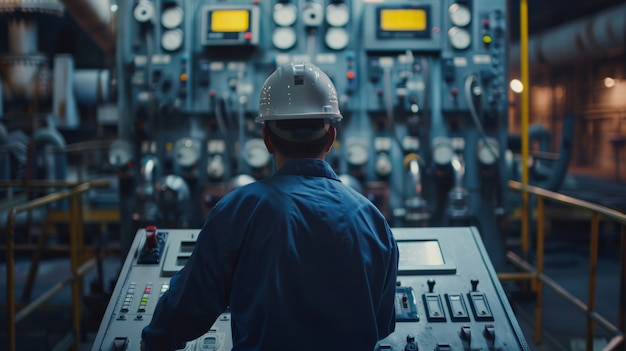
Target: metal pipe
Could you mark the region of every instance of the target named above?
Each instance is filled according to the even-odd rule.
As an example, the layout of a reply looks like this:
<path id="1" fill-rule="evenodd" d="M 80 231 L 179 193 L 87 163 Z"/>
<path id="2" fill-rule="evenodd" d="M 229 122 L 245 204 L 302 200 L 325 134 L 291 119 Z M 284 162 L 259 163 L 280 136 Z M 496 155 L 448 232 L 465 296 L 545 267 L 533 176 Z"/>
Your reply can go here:
<path id="1" fill-rule="evenodd" d="M 528 7 L 527 0 L 520 0 L 520 43 L 521 51 L 519 55 L 509 55 L 512 57 L 517 57 L 521 60 L 520 69 L 521 74 L 520 79 L 523 85 L 523 90 L 521 94 L 521 121 L 522 175 L 521 180 L 523 185 L 527 185 L 529 180 L 529 171 L 527 166 L 529 157 L 529 138 L 528 134 L 529 124 L 529 111 L 530 101 L 529 96 L 530 92 L 528 46 Z M 522 210 L 521 233 L 521 248 L 524 255 L 528 255 L 529 245 L 529 197 L 527 192 L 522 192 Z"/>
<path id="2" fill-rule="evenodd" d="M 451 162 L 451 163 L 453 170 L 455 182 L 455 186 L 454 184 L 455 189 L 459 189 L 462 188 L 463 180 L 465 173 L 465 164 L 462 155 L 458 154 L 457 154 L 452 157 Z"/>
<path id="3" fill-rule="evenodd" d="M 626 47 L 626 4 L 621 4 L 597 14 L 560 26 L 541 34 L 534 35 L 529 41 L 530 53 L 530 63 L 535 64 L 564 64 L 601 57 L 611 52 L 624 51 Z M 522 41 L 519 43 L 511 45 L 509 49 L 511 67 L 515 67 L 519 64 L 520 52 L 525 55 Z M 525 88 L 529 87 L 523 82 Z"/>
<path id="4" fill-rule="evenodd" d="M 626 225 L 622 224 L 620 239 L 621 246 L 620 255 L 619 283 L 619 297 L 620 295 L 619 304 L 619 323 L 620 329 L 625 336 L 626 334 L 626 311 L 623 310 L 626 309 Z"/>
<path id="5" fill-rule="evenodd" d="M 589 311 L 595 311 L 596 307 L 596 294 L 597 272 L 598 251 L 599 239 L 599 216 L 597 212 L 593 212 L 592 215 L 590 244 L 589 273 L 588 296 L 588 301 L 587 305 Z M 587 330 L 586 349 L 589 351 L 593 351 L 594 321 L 588 314 L 587 319 Z"/>
<path id="6" fill-rule="evenodd" d="M 545 236 L 544 225 L 545 218 L 544 213 L 544 197 L 538 197 L 537 202 L 537 241 L 536 245 L 537 265 L 537 276 L 543 274 L 544 264 L 544 240 Z M 535 293 L 536 297 L 535 314 L 535 343 L 540 345 L 542 338 L 542 321 L 543 285 L 541 280 L 537 279 L 533 281 L 534 283 Z"/>
<path id="7" fill-rule="evenodd" d="M 77 23 L 94 41 L 105 53 L 109 54 L 115 52 L 116 46 L 114 27 L 112 24 L 112 17 L 110 9 L 109 1 L 93 0 L 62 0 L 67 10 L 72 16 Z"/>
<path id="8" fill-rule="evenodd" d="M 35 20 L 17 17 L 9 20 L 8 25 L 9 53 L 14 54 L 27 55 L 37 53 L 38 28 L 37 23 Z"/>

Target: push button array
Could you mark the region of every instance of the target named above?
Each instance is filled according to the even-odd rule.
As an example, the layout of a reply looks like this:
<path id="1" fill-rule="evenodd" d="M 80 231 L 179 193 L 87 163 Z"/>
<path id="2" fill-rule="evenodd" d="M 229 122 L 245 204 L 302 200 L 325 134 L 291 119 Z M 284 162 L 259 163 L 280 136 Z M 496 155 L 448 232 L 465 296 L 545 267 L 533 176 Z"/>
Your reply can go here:
<path id="1" fill-rule="evenodd" d="M 146 311 L 146 306 L 152 291 L 152 283 L 147 283 L 145 288 L 144 289 L 140 304 L 137 312 L 142 313 Z"/>
<path id="2" fill-rule="evenodd" d="M 121 308 L 121 312 L 125 313 L 128 312 L 134 296 L 136 287 L 136 283 L 132 282 L 130 284 L 125 297 Z"/>

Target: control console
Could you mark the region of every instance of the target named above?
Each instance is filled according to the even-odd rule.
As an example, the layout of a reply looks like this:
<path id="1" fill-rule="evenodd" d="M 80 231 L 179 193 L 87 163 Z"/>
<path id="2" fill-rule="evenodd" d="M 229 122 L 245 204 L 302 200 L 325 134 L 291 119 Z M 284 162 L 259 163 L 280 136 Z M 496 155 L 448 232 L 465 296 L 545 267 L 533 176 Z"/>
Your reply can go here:
<path id="1" fill-rule="evenodd" d="M 508 350 L 528 350 L 528 346 L 484 247 L 479 233 L 474 227 L 444 227 L 440 228 L 393 228 L 393 233 L 398 243 L 400 258 L 395 300 L 396 318 L 395 332 L 377 343 L 375 350 Z M 150 226 L 137 232 L 91 350 L 138 350 L 142 328 L 150 321 L 159 297 L 168 289 L 170 277 L 183 267 L 194 250 L 198 229 L 160 229 Z M 232 346 L 230 313 L 223 313 L 208 332 L 196 340 L 188 342 L 184 350 L 230 350 Z"/>

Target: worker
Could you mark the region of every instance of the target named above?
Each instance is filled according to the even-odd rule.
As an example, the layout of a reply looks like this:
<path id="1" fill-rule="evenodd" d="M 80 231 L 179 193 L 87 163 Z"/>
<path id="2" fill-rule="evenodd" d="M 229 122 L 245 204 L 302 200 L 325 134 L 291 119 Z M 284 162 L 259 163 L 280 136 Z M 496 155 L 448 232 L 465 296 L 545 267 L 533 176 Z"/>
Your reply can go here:
<path id="1" fill-rule="evenodd" d="M 194 250 L 186 265 L 172 277 L 168 291 L 160 298 L 151 321 L 142 331 L 142 349 L 146 351 L 182 349 L 186 342 L 198 338 L 208 331 L 220 314 L 228 310 L 231 314 L 233 350 L 373 350 L 377 342 L 395 330 L 394 300 L 398 263 L 398 248 L 386 219 L 368 199 L 340 181 L 338 176 L 324 159 L 335 141 L 336 131 L 334 124 L 342 119 L 335 88 L 327 75 L 312 63 L 290 64 L 281 66 L 267 78 L 261 90 L 259 114 L 255 121 L 263 124 L 263 139 L 268 151 L 274 158 L 276 171 L 273 175 L 242 187 L 226 195 L 212 210 L 199 234 Z"/>

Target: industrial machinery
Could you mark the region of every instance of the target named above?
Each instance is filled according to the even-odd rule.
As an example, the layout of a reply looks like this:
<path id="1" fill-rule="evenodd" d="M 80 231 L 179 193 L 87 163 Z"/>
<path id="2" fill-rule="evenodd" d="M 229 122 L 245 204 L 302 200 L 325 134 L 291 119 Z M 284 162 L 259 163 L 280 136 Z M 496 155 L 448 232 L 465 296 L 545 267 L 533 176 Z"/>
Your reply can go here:
<path id="1" fill-rule="evenodd" d="M 498 234 L 499 217 L 506 211 L 504 195 L 508 178 L 504 158 L 507 141 L 506 95 L 506 0 L 425 0 L 421 1 L 299 0 L 262 1 L 248 0 L 136 0 L 118 4 L 118 76 L 119 138 L 110 151 L 110 162 L 119 168 L 121 213 L 124 251 L 128 249 L 134 232 L 148 224 L 182 228 L 199 227 L 215 202 L 232 189 L 272 174 L 273 164 L 260 139 L 261 126 L 253 122 L 258 106 L 259 89 L 267 76 L 279 65 L 288 61 L 314 63 L 326 72 L 336 86 L 344 119 L 338 126 L 338 140 L 327 159 L 335 170 L 378 206 L 393 226 L 476 226 L 488 238 L 485 242 L 496 266 L 502 265 L 504 246 Z"/>
<path id="2" fill-rule="evenodd" d="M 529 350 L 526 342 L 482 242 L 479 232 L 473 227 L 413 228 L 392 228 L 400 253 L 399 272 L 396 290 L 396 331 L 379 342 L 375 350 Z M 170 277 L 182 268 L 193 251 L 199 230 L 187 229 L 159 229 L 153 226 L 138 230 L 124 264 L 94 343 L 92 350 L 134 350 L 138 348 L 143 327 L 149 323 L 159 296 L 169 288 Z M 229 311 L 225 311 L 206 334 L 195 340 L 188 342 L 184 350 L 230 350 L 232 346 Z"/>

